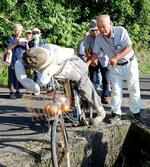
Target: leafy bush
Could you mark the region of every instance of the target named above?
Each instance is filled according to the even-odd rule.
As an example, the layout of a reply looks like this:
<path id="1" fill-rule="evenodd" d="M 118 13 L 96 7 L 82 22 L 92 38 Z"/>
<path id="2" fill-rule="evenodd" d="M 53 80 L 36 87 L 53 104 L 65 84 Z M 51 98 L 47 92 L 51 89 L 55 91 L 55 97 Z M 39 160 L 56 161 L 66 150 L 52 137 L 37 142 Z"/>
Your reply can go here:
<path id="1" fill-rule="evenodd" d="M 1 12 L 0 19 L 0 20 L 4 23 L 0 25 L 0 29 L 3 34 L 1 38 L 4 42 L 4 37 L 5 37 L 11 34 L 11 25 L 14 23 L 18 22 L 22 24 L 25 30 L 30 29 L 34 27 L 38 27 L 41 29 L 42 33 L 44 39 L 46 39 L 46 42 L 57 44 L 69 47 L 76 47 L 76 45 L 79 40 L 82 36 L 82 34 L 83 30 L 87 29 L 87 24 L 85 23 L 78 24 L 74 21 L 76 20 L 78 16 L 76 15 L 78 8 L 73 9 L 67 9 L 60 4 L 54 1 L 44 0 L 42 1 L 38 0 L 16 1 L 16 2 L 12 0 L 13 1 L 12 5 L 10 2 L 11 0 L 8 1 L 2 0 L 2 3 L 0 7 Z M 4 11 L 3 5 L 5 4 L 6 6 Z M 6 11 L 5 10 L 11 14 L 7 15 Z"/>
<path id="2" fill-rule="evenodd" d="M 31 29 L 34 27 L 40 28 L 42 32 L 42 36 L 46 41 L 48 43 L 52 43 L 57 44 L 63 46 L 76 48 L 77 42 L 82 38 L 82 34 L 84 31 L 88 31 L 88 24 L 91 19 L 96 18 L 100 14 L 106 13 L 110 15 L 114 25 L 121 25 L 125 27 L 128 31 L 132 40 L 134 48 L 140 53 L 138 57 L 140 62 L 140 72 L 149 72 L 150 67 L 149 66 L 150 63 L 149 58 L 150 56 L 148 51 L 145 50 L 149 48 L 150 40 L 150 1 L 148 0 L 93 0 L 91 5 L 91 1 L 83 0 L 32 0 L 1 0 L 0 5 L 0 49 L 2 49 L 5 40 L 7 36 L 11 34 L 11 28 L 14 23 L 20 23 L 24 26 L 24 30 Z M 2 78 L 4 75 L 7 78 L 6 67 L 1 67 L 0 70 L 1 83 L 7 83 L 7 79 Z"/>
<path id="3" fill-rule="evenodd" d="M 83 0 L 72 0 L 70 4 L 70 0 L 65 0 L 60 2 L 68 8 L 74 9 L 77 5 L 80 10 L 78 10 L 78 15 L 81 17 L 78 17 L 77 21 L 78 23 L 82 23 L 82 21 L 88 21 L 93 18 L 95 18 L 100 14 L 104 14 L 106 13 L 110 15 L 112 21 L 113 21 L 114 25 L 121 25 L 125 27 L 128 31 L 132 40 L 133 40 L 134 47 L 137 47 L 138 49 L 149 48 L 150 36 L 150 1 L 148 0 L 97 0 L 93 0 L 91 5 L 91 1 Z"/>
<path id="4" fill-rule="evenodd" d="M 8 79 L 8 71 L 7 73 L 8 69 L 7 66 L 2 66 L 1 64 L 0 69 L 0 85 L 2 86 L 3 85 L 7 85 Z"/>
<path id="5" fill-rule="evenodd" d="M 140 49 L 149 47 L 148 43 L 150 39 L 150 7 L 149 0 L 93 0 L 91 5 L 91 1 L 83 0 L 72 0 L 70 3 L 70 0 L 17 0 L 19 1 L 11 0 L 1 0 L 0 7 L 0 22 L 1 20 L 0 31 L 1 34 L 0 39 L 0 45 L 2 45 L 5 37 L 11 34 L 11 25 L 17 22 L 22 23 L 25 30 L 27 29 L 31 29 L 36 26 L 42 30 L 43 36 L 46 40 L 48 42 L 71 47 L 76 47 L 77 42 L 82 36 L 82 32 L 88 30 L 87 25 L 90 19 L 94 18 L 102 13 L 107 13 L 110 15 L 114 25 L 121 25 L 125 26 L 128 30 L 131 37 L 133 41 L 134 46 Z"/>

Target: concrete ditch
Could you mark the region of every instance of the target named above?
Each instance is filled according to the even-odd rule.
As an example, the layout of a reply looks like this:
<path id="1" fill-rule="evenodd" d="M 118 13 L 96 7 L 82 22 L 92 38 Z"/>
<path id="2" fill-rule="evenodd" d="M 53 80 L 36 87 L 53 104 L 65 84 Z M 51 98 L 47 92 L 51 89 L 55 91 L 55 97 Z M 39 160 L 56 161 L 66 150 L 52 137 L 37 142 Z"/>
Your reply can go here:
<path id="1" fill-rule="evenodd" d="M 129 120 L 124 120 L 112 125 L 103 124 L 98 128 L 78 128 L 80 127 L 72 128 L 68 128 L 69 138 L 71 149 L 70 147 L 71 153 L 71 167 L 128 167 L 150 167 L 150 133 L 149 129 L 142 125 L 137 123 L 128 121 Z M 40 167 L 52 166 L 50 160 L 50 148 L 48 152 L 43 149 L 40 152 L 42 156 L 40 163 L 36 163 L 36 167 L 37 165 Z M 61 166 L 64 167 L 66 166 Z"/>

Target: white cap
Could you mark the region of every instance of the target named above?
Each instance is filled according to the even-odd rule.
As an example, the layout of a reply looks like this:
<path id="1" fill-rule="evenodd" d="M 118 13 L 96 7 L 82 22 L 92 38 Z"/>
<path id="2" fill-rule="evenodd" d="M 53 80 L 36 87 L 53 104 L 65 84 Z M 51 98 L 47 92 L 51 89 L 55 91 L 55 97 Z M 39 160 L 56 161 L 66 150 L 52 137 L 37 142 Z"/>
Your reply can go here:
<path id="1" fill-rule="evenodd" d="M 32 31 L 31 30 L 27 30 L 25 33 L 25 34 L 30 33 L 32 34 Z"/>

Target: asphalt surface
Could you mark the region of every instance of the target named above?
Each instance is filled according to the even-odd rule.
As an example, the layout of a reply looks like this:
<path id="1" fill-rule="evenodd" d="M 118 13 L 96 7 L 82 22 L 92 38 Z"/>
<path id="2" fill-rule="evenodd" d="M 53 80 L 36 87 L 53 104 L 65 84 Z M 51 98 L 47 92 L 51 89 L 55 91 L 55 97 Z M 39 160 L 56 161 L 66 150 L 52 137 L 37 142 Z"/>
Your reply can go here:
<path id="1" fill-rule="evenodd" d="M 13 162 L 14 160 L 15 162 L 15 156 L 13 157 L 14 154 L 20 156 L 21 153 L 23 155 L 28 154 L 32 154 L 32 152 L 29 152 L 25 147 L 26 142 L 33 141 L 37 142 L 35 141 L 41 140 L 45 137 L 47 133 L 44 133 L 43 128 L 39 125 L 41 124 L 36 124 L 32 122 L 31 113 L 29 113 L 26 109 L 30 104 L 31 106 L 30 101 L 29 101 L 23 98 L 15 100 L 13 100 L 9 99 L 9 92 L 7 88 L 0 88 L 0 167 L 7 167 L 5 166 L 12 167 L 7 165 L 9 160 L 10 161 L 14 158 Z M 144 114 L 143 116 L 149 121 L 148 125 L 150 125 L 150 74 L 148 75 L 144 75 L 140 76 L 140 80 L 141 94 L 142 101 L 141 112 L 142 110 Z M 126 84 L 125 82 L 124 89 L 123 94 L 124 94 L 123 98 L 122 107 L 123 112 L 127 112 L 129 111 L 128 104 L 128 99 L 129 95 L 126 88 Z M 110 113 L 110 105 L 106 105 L 104 106 L 108 114 Z M 10 159 L 7 159 L 8 155 L 10 156 Z M 24 90 L 21 91 L 24 92 Z"/>

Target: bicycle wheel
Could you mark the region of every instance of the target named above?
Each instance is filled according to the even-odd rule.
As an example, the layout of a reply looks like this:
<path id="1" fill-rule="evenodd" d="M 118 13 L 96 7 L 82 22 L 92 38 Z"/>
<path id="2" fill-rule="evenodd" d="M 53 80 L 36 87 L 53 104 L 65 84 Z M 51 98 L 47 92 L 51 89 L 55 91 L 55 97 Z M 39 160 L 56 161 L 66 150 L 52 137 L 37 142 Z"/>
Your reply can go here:
<path id="1" fill-rule="evenodd" d="M 66 129 L 63 117 L 61 115 L 59 118 L 52 121 L 51 126 L 51 145 L 52 161 L 53 167 L 70 167 L 70 162 L 69 149 L 68 138 Z"/>

